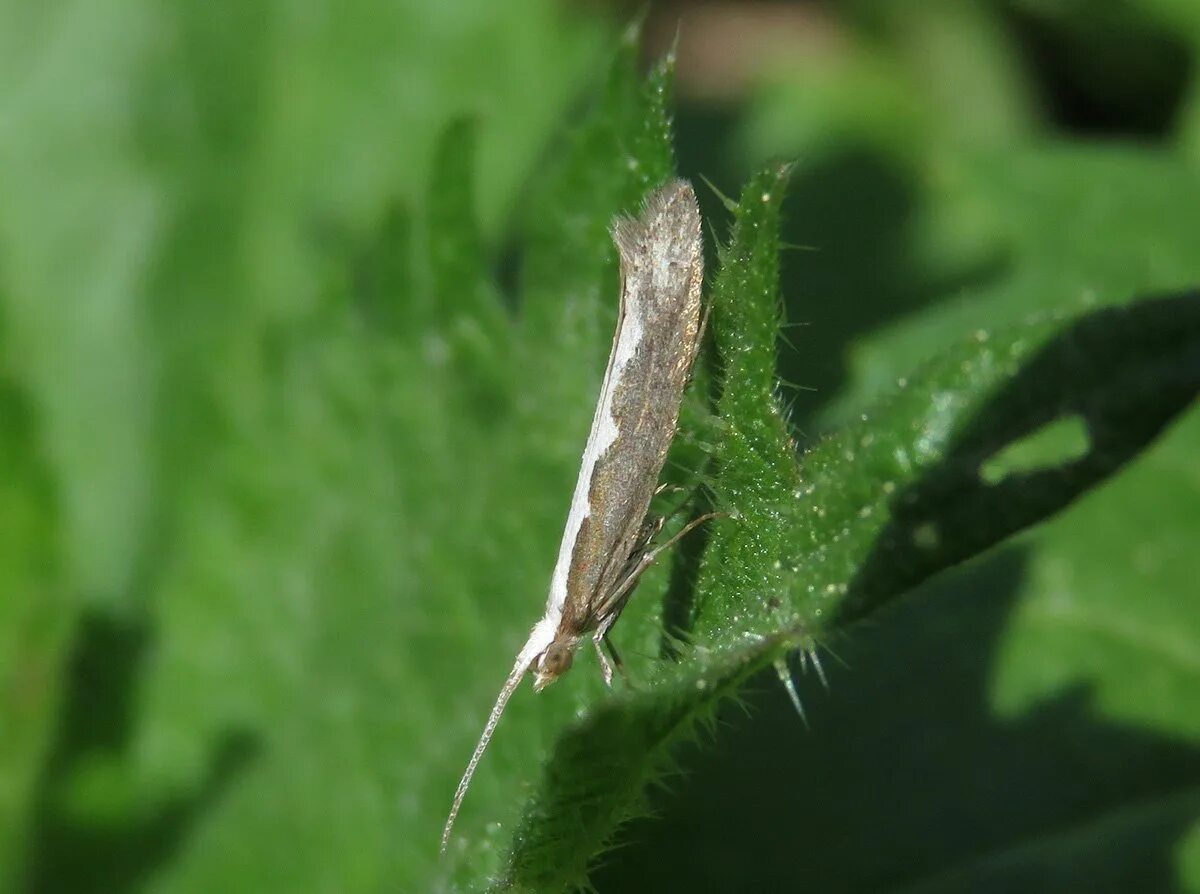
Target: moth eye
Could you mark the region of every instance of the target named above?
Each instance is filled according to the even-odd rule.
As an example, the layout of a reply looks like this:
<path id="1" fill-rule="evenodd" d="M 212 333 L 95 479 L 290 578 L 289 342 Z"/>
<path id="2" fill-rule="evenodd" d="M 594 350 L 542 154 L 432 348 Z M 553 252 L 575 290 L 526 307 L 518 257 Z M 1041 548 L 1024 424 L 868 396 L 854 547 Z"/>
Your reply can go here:
<path id="1" fill-rule="evenodd" d="M 547 649 L 542 658 L 540 670 L 548 676 L 558 676 L 570 668 L 573 658 L 572 652 L 569 646 L 553 642 Z"/>

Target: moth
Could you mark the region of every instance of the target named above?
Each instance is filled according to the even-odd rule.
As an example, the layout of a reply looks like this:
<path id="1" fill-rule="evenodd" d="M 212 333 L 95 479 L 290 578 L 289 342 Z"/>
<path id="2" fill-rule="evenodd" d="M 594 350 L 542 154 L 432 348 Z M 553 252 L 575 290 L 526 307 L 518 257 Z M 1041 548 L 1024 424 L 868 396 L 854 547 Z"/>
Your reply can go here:
<path id="1" fill-rule="evenodd" d="M 642 574 L 660 552 L 709 516 L 698 518 L 664 545 L 651 546 L 664 521 L 647 515 L 677 425 L 682 397 L 701 341 L 701 294 L 703 267 L 700 216 L 693 187 L 685 180 L 673 180 L 649 195 L 638 217 L 617 217 L 610 228 L 619 256 L 621 281 L 619 319 L 551 581 L 544 616 L 534 625 L 503 686 L 456 791 L 441 841 L 443 853 L 472 777 L 509 700 L 526 673 L 533 672 L 535 690 L 540 691 L 569 669 L 576 651 L 589 636 L 596 648 L 605 682 L 611 686 L 614 665 L 622 664 L 608 637 Z"/>

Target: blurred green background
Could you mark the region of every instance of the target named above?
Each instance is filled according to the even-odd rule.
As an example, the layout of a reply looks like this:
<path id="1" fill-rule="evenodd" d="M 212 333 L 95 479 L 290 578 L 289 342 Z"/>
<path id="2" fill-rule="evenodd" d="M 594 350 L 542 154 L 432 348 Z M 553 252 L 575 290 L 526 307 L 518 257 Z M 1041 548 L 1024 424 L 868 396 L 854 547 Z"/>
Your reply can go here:
<path id="1" fill-rule="evenodd" d="M 796 159 L 784 215 L 782 289 L 789 324 L 778 364 L 801 447 L 847 419 L 941 345 L 981 328 L 1018 324 L 1036 311 L 1114 302 L 1200 284 L 1200 5 L 1191 0 L 988 0 L 618 3 L 495 2 L 80 2 L 5 3 L 0 14 L 0 885 L 11 891 L 426 891 L 448 885 L 436 863 L 436 827 L 506 661 L 540 604 L 598 369 L 542 376 L 522 419 L 571 405 L 573 417 L 518 450 L 483 424 L 465 445 L 445 419 L 494 408 L 514 355 L 487 347 L 471 377 L 440 376 L 441 337 L 402 304 L 445 289 L 421 257 L 443 197 L 429 186 L 447 128 L 469 127 L 475 154 L 462 162 L 477 213 L 461 237 L 482 264 L 463 287 L 517 310 L 538 182 L 603 79 L 620 34 L 641 14 L 645 64 L 676 47 L 675 144 L 679 173 L 732 195 L 767 160 Z M 833 644 L 829 689 L 801 680 L 812 729 L 799 724 L 773 678 L 755 681 L 744 705 L 722 713 L 714 738 L 684 750 L 684 769 L 592 873 L 597 890 L 1109 890 L 1200 891 L 1200 613 L 1195 596 L 1200 536 L 1200 419 L 1191 411 L 1131 469 L 1053 521 L 937 579 Z M 521 470 L 503 492 L 523 495 L 497 518 L 489 464 Z M 487 600 L 522 588 L 524 610 L 510 618 Z M 479 317 L 453 332 L 467 344 L 490 343 Z M 719 197 L 698 188 L 706 216 L 723 220 Z M 522 755 L 500 751 L 491 771 L 500 778 Z M 485 656 L 455 645 L 497 640 Z M 504 791 L 481 778 L 482 803 Z"/>

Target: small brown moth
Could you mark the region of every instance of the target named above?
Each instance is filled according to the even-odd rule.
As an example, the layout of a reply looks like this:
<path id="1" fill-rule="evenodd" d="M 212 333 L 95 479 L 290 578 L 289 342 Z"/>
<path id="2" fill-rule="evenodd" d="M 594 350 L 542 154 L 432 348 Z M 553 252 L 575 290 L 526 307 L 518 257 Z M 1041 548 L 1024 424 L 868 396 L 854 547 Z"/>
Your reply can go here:
<path id="1" fill-rule="evenodd" d="M 677 426 L 682 395 L 698 350 L 701 332 L 700 305 L 703 270 L 700 216 L 693 187 L 684 180 L 674 180 L 652 193 L 638 218 L 617 217 L 610 230 L 620 256 L 621 288 L 619 316 L 613 343 L 551 582 L 544 616 L 534 626 L 503 687 L 457 789 L 441 840 L 443 852 L 473 774 L 510 698 L 527 672 L 534 671 L 534 689 L 540 691 L 571 667 L 574 652 L 589 633 L 596 648 L 605 681 L 611 686 L 613 669 L 601 646 L 607 648 L 618 667 L 621 663 L 608 637 L 640 576 L 660 552 L 708 516 L 695 520 L 668 543 L 653 549 L 651 543 L 664 522 L 646 515 Z"/>

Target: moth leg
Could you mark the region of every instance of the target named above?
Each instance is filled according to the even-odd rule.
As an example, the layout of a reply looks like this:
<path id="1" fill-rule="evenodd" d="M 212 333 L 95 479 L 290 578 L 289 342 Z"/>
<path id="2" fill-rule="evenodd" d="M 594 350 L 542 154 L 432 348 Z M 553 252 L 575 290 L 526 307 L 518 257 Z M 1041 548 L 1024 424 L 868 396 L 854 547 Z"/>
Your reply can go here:
<path id="1" fill-rule="evenodd" d="M 630 681 L 626 667 L 608 633 L 616 622 L 624 605 L 623 603 L 617 610 L 605 618 L 597 629 L 592 638 L 600 662 L 606 685 L 611 688 L 612 672 L 614 667 L 622 676 L 628 685 Z M 606 648 L 608 656 L 604 654 Z"/>
<path id="2" fill-rule="evenodd" d="M 659 534 L 666 523 L 683 513 L 691 506 L 699 490 L 699 486 L 690 490 L 679 486 L 674 486 L 673 490 L 688 491 L 688 496 L 678 504 L 660 516 L 647 516 L 638 542 L 642 549 L 646 549 L 655 537 Z"/>
<path id="3" fill-rule="evenodd" d="M 655 490 L 653 496 L 657 497 L 668 493 L 673 495 L 683 493 L 688 495 L 683 500 L 663 514 L 658 516 L 647 513 L 637 542 L 639 547 L 644 549 L 662 529 L 666 522 L 674 518 L 688 508 L 694 501 L 704 485 L 697 484 L 689 488 L 682 485 L 670 483 L 661 483 Z"/>
<path id="4" fill-rule="evenodd" d="M 611 626 L 640 577 L 661 553 L 675 545 L 681 539 L 701 524 L 713 518 L 727 514 L 719 512 L 709 512 L 694 519 L 664 543 L 652 549 L 646 549 L 627 565 L 628 570 L 617 586 L 597 605 L 595 615 L 606 620 L 611 616 L 613 620 L 607 624 Z"/>
<path id="5" fill-rule="evenodd" d="M 616 648 L 610 636 L 606 635 L 601 638 L 602 644 L 608 652 L 611 659 L 612 664 L 621 675 L 627 685 L 631 685 L 631 683 L 627 669 Z"/>
<path id="6" fill-rule="evenodd" d="M 679 485 L 661 484 L 655 492 L 655 497 L 665 492 L 677 493 L 685 492 L 689 495 L 672 509 L 662 515 L 658 521 L 657 528 L 653 533 L 655 536 L 667 521 L 677 516 L 691 505 L 704 486 L 701 482 L 690 488 Z M 651 519 L 648 515 L 645 525 L 649 525 Z M 651 538 L 647 538 L 642 541 L 647 544 Z"/>
<path id="7" fill-rule="evenodd" d="M 632 571 L 641 557 L 645 554 L 654 538 L 658 536 L 665 524 L 679 509 L 675 509 L 671 514 L 662 516 L 650 514 L 646 515 L 631 550 L 630 555 L 621 571 L 617 576 L 617 581 L 623 581 Z"/>
<path id="8" fill-rule="evenodd" d="M 652 563 L 660 553 L 670 548 L 701 524 L 716 517 L 725 516 L 730 513 L 715 511 L 704 514 L 691 521 L 664 543 L 656 547 L 643 559 L 647 564 Z"/>
<path id="9" fill-rule="evenodd" d="M 597 616 L 607 619 L 611 617 L 615 621 L 641 575 L 654 561 L 656 550 L 646 550 L 629 563 L 627 572 L 620 582 L 597 606 Z M 607 623 L 605 627 L 605 633 L 612 624 Z"/>
<path id="10" fill-rule="evenodd" d="M 709 512 L 694 519 L 664 543 L 652 549 L 647 544 L 660 530 L 667 519 L 648 517 L 643 525 L 638 546 L 627 562 L 617 585 L 596 606 L 595 617 L 601 619 L 593 636 L 593 641 L 606 685 L 611 688 L 614 666 L 628 680 L 624 665 L 608 634 L 618 619 L 640 577 L 654 562 L 661 553 L 670 548 L 699 525 L 715 517 L 726 514 L 719 512 Z M 604 652 L 604 648 L 608 649 L 612 659 L 611 664 Z"/>
<path id="11" fill-rule="evenodd" d="M 595 647 L 598 660 L 600 664 L 603 677 L 606 687 L 612 688 L 613 668 L 604 652 L 599 638 L 593 636 L 593 642 Z"/>

